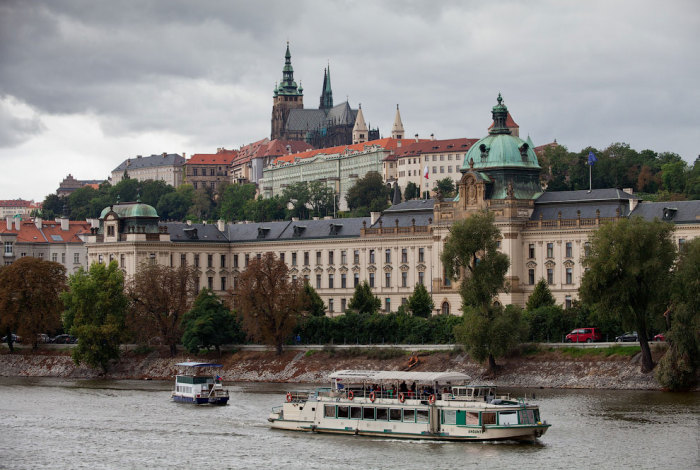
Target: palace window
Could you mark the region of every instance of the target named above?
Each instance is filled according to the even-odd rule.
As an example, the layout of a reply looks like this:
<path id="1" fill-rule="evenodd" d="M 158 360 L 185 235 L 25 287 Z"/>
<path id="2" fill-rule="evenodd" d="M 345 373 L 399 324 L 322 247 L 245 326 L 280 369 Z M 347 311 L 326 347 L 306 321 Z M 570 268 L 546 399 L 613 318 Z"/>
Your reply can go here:
<path id="1" fill-rule="evenodd" d="M 194 254 L 194 265 L 195 267 L 199 267 L 199 254 Z"/>
<path id="2" fill-rule="evenodd" d="M 369 262 L 370 264 L 374 264 L 375 262 L 375 251 L 376 250 L 373 249 L 369 250 Z"/>
<path id="3" fill-rule="evenodd" d="M 390 298 L 386 298 L 385 301 L 385 311 L 388 313 L 392 312 L 391 311 L 391 300 Z"/>
<path id="4" fill-rule="evenodd" d="M 213 256 L 212 254 L 208 254 L 207 257 L 207 267 L 210 268 L 213 266 Z"/>
<path id="5" fill-rule="evenodd" d="M 535 257 L 535 244 L 529 244 L 528 249 L 528 258 L 530 259 L 534 259 Z"/>
<path id="6" fill-rule="evenodd" d="M 233 266 L 234 268 L 238 268 L 239 267 L 238 258 L 238 254 L 234 254 L 233 257 Z"/>
<path id="7" fill-rule="evenodd" d="M 401 283 L 402 287 L 407 287 L 407 271 L 406 273 L 405 271 L 401 273 Z"/>
<path id="8" fill-rule="evenodd" d="M 320 265 L 322 264 L 321 257 L 322 254 L 321 251 L 316 251 L 316 265 Z"/>
<path id="9" fill-rule="evenodd" d="M 572 306 L 572 299 L 571 295 L 567 295 L 565 298 L 565 307 L 566 309 L 570 309 Z"/>
<path id="10" fill-rule="evenodd" d="M 309 252 L 307 251 L 308 252 L 304 252 L 304 266 L 308 266 L 309 264 Z"/>
<path id="11" fill-rule="evenodd" d="M 284 252 L 280 252 L 279 255 L 280 260 L 283 262 L 285 262 L 285 254 Z"/>
<path id="12" fill-rule="evenodd" d="M 547 283 L 550 285 L 554 284 L 554 272 L 552 268 L 548 268 L 547 271 Z"/>
<path id="13" fill-rule="evenodd" d="M 331 289 L 335 288 L 334 287 L 334 276 L 333 274 L 329 274 L 328 277 L 328 287 Z"/>
<path id="14" fill-rule="evenodd" d="M 571 258 L 572 256 L 572 242 L 566 242 L 565 249 L 566 256 L 567 258 Z"/>
<path id="15" fill-rule="evenodd" d="M 321 288 L 321 274 L 317 274 L 316 277 L 316 288 L 319 289 Z"/>
<path id="16" fill-rule="evenodd" d="M 331 313 L 335 312 L 334 311 L 334 298 L 333 300 L 332 298 L 328 300 L 328 311 Z"/>
<path id="17" fill-rule="evenodd" d="M 347 299 L 343 298 L 341 300 L 341 312 L 344 313 L 345 313 L 346 309 L 346 300 Z"/>
<path id="18" fill-rule="evenodd" d="M 566 284 L 572 284 L 573 282 L 573 269 L 571 268 L 566 268 Z"/>
<path id="19" fill-rule="evenodd" d="M 344 249 L 342 252 L 341 250 L 341 265 L 346 265 L 347 263 L 347 253 Z"/>
<path id="20" fill-rule="evenodd" d="M 292 266 L 296 266 L 297 264 L 297 254 L 298 253 L 294 252 L 292 254 Z"/>
<path id="21" fill-rule="evenodd" d="M 347 288 L 347 274 L 343 273 L 341 275 L 341 288 Z"/>
<path id="22" fill-rule="evenodd" d="M 225 291 L 226 289 L 226 277 L 221 277 L 221 291 Z"/>
<path id="23" fill-rule="evenodd" d="M 385 273 L 385 287 L 387 287 L 387 288 L 391 287 L 391 274 L 392 273 L 389 272 Z"/>
<path id="24" fill-rule="evenodd" d="M 418 280 L 419 284 L 424 285 L 424 272 L 419 272 L 418 275 Z"/>
<path id="25" fill-rule="evenodd" d="M 547 258 L 552 258 L 554 257 L 553 250 L 553 243 L 547 243 Z"/>
<path id="26" fill-rule="evenodd" d="M 53 253 L 52 252 L 51 257 L 52 262 L 57 262 L 58 258 L 58 253 Z"/>
<path id="27" fill-rule="evenodd" d="M 354 273 L 353 287 L 357 287 L 359 284 L 359 273 Z"/>
<path id="28" fill-rule="evenodd" d="M 226 266 L 226 255 L 222 254 L 220 256 L 220 266 L 223 268 L 227 267 Z"/>
<path id="29" fill-rule="evenodd" d="M 369 286 L 372 288 L 374 288 L 375 282 L 375 273 L 369 273 Z"/>
<path id="30" fill-rule="evenodd" d="M 529 269 L 528 272 L 528 281 L 529 285 L 534 285 L 535 283 L 535 270 L 533 269 Z"/>
<path id="31" fill-rule="evenodd" d="M 424 248 L 419 248 L 419 252 L 418 261 L 420 262 L 424 262 Z"/>
<path id="32" fill-rule="evenodd" d="M 186 266 L 187 264 L 186 258 L 186 254 L 181 254 L 180 257 L 180 266 Z M 237 255 L 235 259 L 237 260 Z"/>
<path id="33" fill-rule="evenodd" d="M 354 255 L 353 253 L 354 258 L 353 262 L 356 266 L 357 265 L 359 264 L 359 260 L 360 254 L 359 250 L 354 250 Z"/>
<path id="34" fill-rule="evenodd" d="M 402 263 L 406 263 L 408 262 L 407 257 L 407 250 L 406 248 L 402 248 L 401 255 L 401 261 Z"/>
<path id="35" fill-rule="evenodd" d="M 391 249 L 386 249 L 385 252 L 385 263 L 391 263 Z"/>
<path id="36" fill-rule="evenodd" d="M 80 264 L 80 254 L 78 253 L 74 253 L 74 264 Z"/>
<path id="37" fill-rule="evenodd" d="M 328 264 L 330 265 L 334 265 L 334 251 L 329 251 L 328 254 Z"/>

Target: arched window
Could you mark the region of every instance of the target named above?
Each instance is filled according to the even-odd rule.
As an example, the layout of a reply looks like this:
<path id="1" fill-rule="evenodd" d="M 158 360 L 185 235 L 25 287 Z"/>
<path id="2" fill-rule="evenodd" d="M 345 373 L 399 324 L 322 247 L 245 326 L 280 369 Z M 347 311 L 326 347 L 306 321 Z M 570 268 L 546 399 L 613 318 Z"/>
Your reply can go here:
<path id="1" fill-rule="evenodd" d="M 446 301 L 442 303 L 441 312 L 443 314 L 449 315 L 450 313 L 450 307 L 448 302 Z"/>

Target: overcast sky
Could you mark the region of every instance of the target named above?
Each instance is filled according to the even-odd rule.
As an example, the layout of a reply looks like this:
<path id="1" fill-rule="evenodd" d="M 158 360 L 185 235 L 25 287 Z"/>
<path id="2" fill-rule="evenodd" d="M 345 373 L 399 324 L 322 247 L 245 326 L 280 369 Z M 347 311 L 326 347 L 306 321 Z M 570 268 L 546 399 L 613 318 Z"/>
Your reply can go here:
<path id="1" fill-rule="evenodd" d="M 614 142 L 627 142 L 636 150 L 674 151 L 691 163 L 700 152 L 700 2 L 692 0 L 646 1 L 379 1 L 138 1 L 0 0 L 0 199 L 44 199 L 68 173 L 79 179 L 103 179 L 127 157 L 165 153 L 214 153 L 218 147 L 234 148 L 269 136 L 273 87 L 281 79 L 286 41 L 290 42 L 295 80 L 303 83 L 306 107 L 318 107 L 324 68 L 329 62 L 335 103 L 348 99 L 354 109 L 361 102 L 365 119 L 385 136 L 389 135 L 398 103 L 407 135 L 482 138 L 491 122 L 490 111 L 500 91 L 523 136 L 530 135 L 536 146 L 556 140 L 576 152 L 589 145 L 602 149 Z"/>

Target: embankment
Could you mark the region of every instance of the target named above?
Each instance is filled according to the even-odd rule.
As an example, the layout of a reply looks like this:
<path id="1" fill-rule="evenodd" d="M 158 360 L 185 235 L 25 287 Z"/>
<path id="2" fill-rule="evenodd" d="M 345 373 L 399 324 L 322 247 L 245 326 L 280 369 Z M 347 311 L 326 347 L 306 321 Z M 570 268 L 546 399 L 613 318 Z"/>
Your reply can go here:
<path id="1" fill-rule="evenodd" d="M 223 365 L 221 374 L 226 381 L 250 381 L 306 383 L 323 383 L 330 372 L 343 369 L 376 369 L 403 370 L 408 367 L 409 357 L 406 352 L 394 350 L 368 350 L 343 351 L 327 350 L 285 351 L 280 357 L 270 351 L 243 351 L 195 356 L 184 353 L 174 358 L 169 357 L 166 350 L 155 350 L 145 354 L 137 354 L 132 351 L 125 352 L 119 361 L 113 362 L 107 375 L 85 366 L 76 366 L 71 359 L 69 350 L 40 349 L 33 352 L 27 349 L 17 350 L 12 355 L 5 349 L 0 352 L 0 376 L 60 377 L 65 378 L 93 378 L 170 380 L 177 371 L 176 363 L 188 360 L 217 362 Z M 498 360 L 500 368 L 495 377 L 486 377 L 484 366 L 470 360 L 466 354 L 458 352 L 422 352 L 418 354 L 419 362 L 410 370 L 421 371 L 441 371 L 454 370 L 466 373 L 476 381 L 483 381 L 506 387 L 523 387 L 660 390 L 652 374 L 641 374 L 638 354 L 574 354 L 557 350 L 544 350 Z M 663 353 L 659 350 L 655 350 L 655 360 Z"/>

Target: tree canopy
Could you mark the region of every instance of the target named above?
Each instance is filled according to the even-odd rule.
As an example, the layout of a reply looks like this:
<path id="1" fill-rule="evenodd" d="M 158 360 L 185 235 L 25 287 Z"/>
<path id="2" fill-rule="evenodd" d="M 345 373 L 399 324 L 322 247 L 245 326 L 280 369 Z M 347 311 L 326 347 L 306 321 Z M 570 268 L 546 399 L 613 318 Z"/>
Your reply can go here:
<path id="1" fill-rule="evenodd" d="M 374 295 L 368 282 L 365 280 L 358 284 L 355 288 L 353 295 L 349 301 L 348 306 L 349 309 L 359 313 L 375 314 L 380 309 L 381 305 L 380 299 Z"/>
<path id="2" fill-rule="evenodd" d="M 456 192 L 455 184 L 453 178 L 447 177 L 436 181 L 433 191 L 441 198 L 450 198 L 455 196 Z"/>
<path id="3" fill-rule="evenodd" d="M 407 183 L 404 193 L 404 197 L 405 199 L 406 200 L 414 199 L 420 197 L 420 191 L 418 187 L 413 181 Z"/>
<path id="4" fill-rule="evenodd" d="M 620 318 L 623 327 L 637 330 L 642 351 L 642 371 L 647 372 L 652 370 L 654 366 L 648 344 L 649 334 L 660 326 L 661 315 L 667 308 L 669 297 L 669 283 L 676 252 L 672 237 L 673 225 L 659 221 L 647 221 L 638 217 L 605 224 L 590 236 L 590 252 L 583 258 L 583 265 L 588 268 L 583 277 L 579 291 L 581 299 L 601 312 Z"/>
<path id="5" fill-rule="evenodd" d="M 119 347 L 125 334 L 125 321 L 128 301 L 124 293 L 124 276 L 114 260 L 107 266 L 101 263 L 93 263 L 88 272 L 81 267 L 79 271 L 69 277 L 67 291 L 60 295 L 66 308 L 63 318 L 64 329 L 80 339 L 77 346 L 72 350 L 72 357 L 76 364 L 83 362 L 92 367 L 99 367 L 106 373 L 110 361 L 119 357 L 120 353 Z"/>
<path id="6" fill-rule="evenodd" d="M 234 304 L 242 319 L 243 328 L 251 339 L 275 346 L 277 353 L 281 355 L 284 342 L 290 337 L 299 320 L 303 316 L 304 302 L 304 287 L 296 280 L 290 281 L 287 264 L 278 258 L 272 252 L 267 252 L 259 259 L 253 259 L 239 278 L 238 285 L 234 292 Z"/>
<path id="7" fill-rule="evenodd" d="M 346 201 L 350 210 L 357 216 L 368 216 L 370 212 L 379 212 L 385 210 L 389 205 L 389 196 L 390 190 L 384 183 L 381 175 L 376 172 L 369 172 L 362 178 L 358 179 L 354 185 L 349 189 L 346 195 Z"/>
<path id="8" fill-rule="evenodd" d="M 407 301 L 407 309 L 415 316 L 426 318 L 431 316 L 434 305 L 432 297 L 429 293 L 424 285 L 419 282 L 415 287 L 412 294 Z"/>
<path id="9" fill-rule="evenodd" d="M 236 317 L 210 289 L 202 289 L 194 302 L 192 309 L 185 314 L 182 319 L 182 326 L 183 330 L 182 343 L 187 350 L 192 353 L 198 352 L 200 348 L 207 348 L 214 347 L 219 355 L 221 345 L 243 342 L 245 336 L 241 330 Z"/>
<path id="10" fill-rule="evenodd" d="M 540 307 L 547 306 L 554 306 L 556 302 L 545 279 L 541 278 L 536 285 L 532 293 L 528 298 L 526 305 L 526 310 L 534 310 Z"/>
<path id="11" fill-rule="evenodd" d="M 449 277 L 456 278 L 464 270 L 460 287 L 462 302 L 463 321 L 455 332 L 457 339 L 464 343 L 469 353 L 477 360 L 488 359 L 490 372 L 495 372 L 496 366 L 495 357 L 502 356 L 509 349 L 520 341 L 523 331 L 519 308 L 505 308 L 493 302 L 498 293 L 507 287 L 505 278 L 510 262 L 506 254 L 498 252 L 497 243 L 501 233 L 494 223 L 494 214 L 486 212 L 479 212 L 463 220 L 455 222 L 450 229 L 450 234 L 445 242 L 441 259 Z"/>
<path id="12" fill-rule="evenodd" d="M 323 301 L 315 289 L 311 286 L 308 281 L 304 283 L 304 305 L 303 310 L 309 315 L 318 317 L 325 316 L 326 311 L 326 307 Z"/>
<path id="13" fill-rule="evenodd" d="M 140 343 L 148 343 L 154 341 L 161 342 L 169 347 L 171 356 L 176 355 L 176 348 L 182 337 L 181 321 L 186 312 L 190 310 L 196 291 L 199 275 L 196 268 L 192 266 L 171 267 L 155 264 L 141 263 L 128 286 L 127 292 L 132 304 L 128 319 L 128 325 L 136 341 Z"/>
<path id="14" fill-rule="evenodd" d="M 63 310 L 63 304 L 59 296 L 66 287 L 65 268 L 60 264 L 31 257 L 21 257 L 10 265 L 0 267 L 0 331 L 6 331 L 9 341 L 11 337 L 10 333 L 16 333 L 32 344 L 35 349 L 38 345 L 38 334 L 56 331 L 61 325 L 61 314 Z"/>

